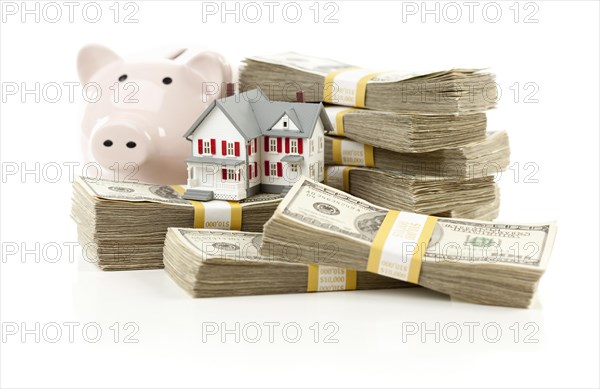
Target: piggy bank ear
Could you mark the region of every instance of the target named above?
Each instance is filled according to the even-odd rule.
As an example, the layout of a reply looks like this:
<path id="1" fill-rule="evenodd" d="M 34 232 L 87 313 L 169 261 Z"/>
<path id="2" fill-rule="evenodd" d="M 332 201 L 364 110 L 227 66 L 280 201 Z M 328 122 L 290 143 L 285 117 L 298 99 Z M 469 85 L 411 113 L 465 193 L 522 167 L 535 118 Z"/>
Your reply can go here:
<path id="1" fill-rule="evenodd" d="M 90 81 L 91 78 L 98 70 L 107 65 L 122 60 L 118 55 L 111 50 L 103 46 L 95 44 L 84 46 L 79 52 L 77 59 L 77 67 L 80 81 L 85 84 Z"/>
<path id="2" fill-rule="evenodd" d="M 232 75 L 232 71 L 230 66 L 225 59 L 220 54 L 213 52 L 203 52 L 192 57 L 185 65 L 191 68 L 205 77 L 206 81 L 222 83 L 227 83 L 231 82 Z"/>

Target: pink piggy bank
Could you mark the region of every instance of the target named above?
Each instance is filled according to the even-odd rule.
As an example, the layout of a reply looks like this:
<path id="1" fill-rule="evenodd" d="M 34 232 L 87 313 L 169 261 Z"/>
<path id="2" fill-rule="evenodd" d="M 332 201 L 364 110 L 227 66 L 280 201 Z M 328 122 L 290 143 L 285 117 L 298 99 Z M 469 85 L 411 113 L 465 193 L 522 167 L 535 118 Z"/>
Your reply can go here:
<path id="1" fill-rule="evenodd" d="M 89 45 L 80 50 L 77 60 L 78 73 L 81 82 L 85 87 L 87 104 L 82 125 L 82 150 L 86 162 L 97 162 L 101 167 L 102 177 L 107 179 L 130 180 L 161 184 L 179 184 L 187 182 L 186 160 L 190 154 L 189 142 L 182 137 L 212 100 L 226 95 L 223 86 L 231 81 L 231 68 L 221 55 L 211 52 L 190 53 L 182 49 L 166 58 L 140 62 L 127 62 L 108 48 L 97 45 Z"/>

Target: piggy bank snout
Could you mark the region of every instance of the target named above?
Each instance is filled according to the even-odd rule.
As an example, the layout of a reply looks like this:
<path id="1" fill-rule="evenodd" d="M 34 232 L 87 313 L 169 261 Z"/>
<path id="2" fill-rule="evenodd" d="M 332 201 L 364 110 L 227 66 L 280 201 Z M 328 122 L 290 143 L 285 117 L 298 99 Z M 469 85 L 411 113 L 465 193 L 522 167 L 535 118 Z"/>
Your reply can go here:
<path id="1" fill-rule="evenodd" d="M 95 160 L 100 163 L 103 167 L 111 169 L 124 169 L 126 164 L 131 163 L 139 166 L 145 163 L 150 154 L 150 142 L 147 131 L 132 123 L 112 123 L 97 129 L 92 136 L 90 142 L 91 151 Z M 115 163 L 120 164 L 115 167 Z"/>

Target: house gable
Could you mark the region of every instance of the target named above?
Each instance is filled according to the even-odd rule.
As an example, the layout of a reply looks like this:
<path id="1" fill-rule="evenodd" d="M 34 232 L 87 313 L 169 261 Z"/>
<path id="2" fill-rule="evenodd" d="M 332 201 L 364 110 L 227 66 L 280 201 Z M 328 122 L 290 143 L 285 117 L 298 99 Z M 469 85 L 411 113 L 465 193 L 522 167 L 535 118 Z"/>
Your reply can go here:
<path id="1" fill-rule="evenodd" d="M 322 104 L 308 103 L 273 102 L 258 102 L 253 104 L 256 119 L 260 126 L 262 134 L 268 136 L 308 138 L 311 137 L 318 119 L 322 120 L 325 129 L 332 129 L 331 123 L 326 113 Z M 283 130 L 278 125 L 284 115 L 287 115 L 290 120 L 296 125 L 298 131 Z"/>
<path id="2" fill-rule="evenodd" d="M 231 96 L 226 98 L 212 101 L 207 108 L 183 136 L 190 141 L 190 137 L 196 130 L 216 108 L 222 112 L 245 140 L 253 139 L 261 135 L 261 131 L 257 122 L 250 101 L 252 100 L 247 95 L 248 91 L 242 94 Z"/>
<path id="3" fill-rule="evenodd" d="M 227 155 L 227 143 L 233 143 L 234 150 L 239 148 L 239 157 L 245 156 L 245 139 L 236 127 L 222 110 L 217 107 L 209 112 L 188 138 L 192 141 L 193 157 L 206 156 L 213 156 L 221 158 Z M 237 141 L 238 145 L 234 145 Z"/>
<path id="4" fill-rule="evenodd" d="M 282 131 L 304 132 L 299 128 L 299 122 L 298 118 L 293 109 L 291 109 L 284 112 L 282 112 L 280 117 L 267 129 L 262 133 L 267 133 L 273 130 Z"/>

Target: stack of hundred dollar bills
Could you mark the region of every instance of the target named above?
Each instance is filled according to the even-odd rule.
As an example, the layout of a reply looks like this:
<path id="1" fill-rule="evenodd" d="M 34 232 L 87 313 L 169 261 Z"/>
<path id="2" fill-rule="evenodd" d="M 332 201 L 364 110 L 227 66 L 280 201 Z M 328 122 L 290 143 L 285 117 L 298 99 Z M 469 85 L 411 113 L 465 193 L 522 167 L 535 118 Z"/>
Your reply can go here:
<path id="1" fill-rule="evenodd" d="M 264 224 L 270 217 L 281 200 L 281 195 L 259 194 L 239 202 L 217 201 L 204 202 L 200 207 L 181 197 L 181 190 L 178 186 L 156 185 L 134 182 L 118 182 L 79 177 L 73 183 L 73 196 L 72 217 L 77 224 L 78 239 L 87 261 L 92 262 L 104 270 L 134 270 L 163 268 L 163 247 L 168 227 L 199 228 L 213 228 L 261 232 Z"/>
<path id="2" fill-rule="evenodd" d="M 462 219 L 441 218 L 386 209 L 312 180 L 305 178 L 295 184 L 264 228 L 263 244 L 271 253 L 282 261 L 329 266 L 371 272 L 423 286 L 461 300 L 483 304 L 525 308 L 530 306 L 539 281 L 547 266 L 556 233 L 555 222 L 540 224 L 499 223 Z M 320 249 L 327 246 L 326 252 Z"/>
<path id="3" fill-rule="evenodd" d="M 240 72 L 241 89 L 250 89 L 257 86 L 272 100 L 294 101 L 296 97 L 295 90 L 303 90 L 305 100 L 311 102 L 324 102 L 334 129 L 325 139 L 326 183 L 380 206 L 442 216 L 491 220 L 499 214 L 499 192 L 494 177 L 508 167 L 510 154 L 508 137 L 505 131 L 488 132 L 486 110 L 494 108 L 497 100 L 495 78 L 493 74 L 475 69 L 455 69 L 427 72 L 373 72 L 333 60 L 292 53 L 284 53 L 277 55 L 247 58 Z"/>

